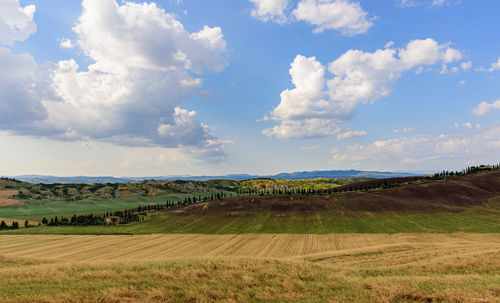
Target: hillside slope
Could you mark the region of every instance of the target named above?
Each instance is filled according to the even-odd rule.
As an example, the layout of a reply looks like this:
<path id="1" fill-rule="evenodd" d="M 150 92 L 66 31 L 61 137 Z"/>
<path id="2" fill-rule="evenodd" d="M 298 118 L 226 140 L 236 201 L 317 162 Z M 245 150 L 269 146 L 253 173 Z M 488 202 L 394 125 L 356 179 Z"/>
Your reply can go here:
<path id="1" fill-rule="evenodd" d="M 88 226 L 84 227 L 72 226 L 45 227 L 15 232 L 20 233 L 100 234 L 119 234 L 190 233 L 221 234 L 248 233 L 321 233 L 383 233 L 460 232 L 500 232 L 500 170 L 462 176 L 449 177 L 445 180 L 420 181 L 391 188 L 343 193 L 298 195 L 287 194 L 277 195 L 268 195 L 236 196 L 208 202 L 201 202 L 182 207 L 151 213 L 152 219 L 138 224 L 111 226 Z"/>
<path id="2" fill-rule="evenodd" d="M 223 213 L 227 215 L 234 215 L 238 214 L 245 215 L 261 212 L 272 212 L 284 215 L 291 212 L 308 214 L 308 212 L 338 209 L 361 212 L 365 211 L 376 212 L 392 211 L 405 213 L 414 212 L 432 213 L 437 212 L 463 212 L 475 206 L 482 206 L 487 207 L 489 199 L 500 196 L 500 171 L 496 171 L 472 175 L 449 177 L 445 180 L 430 181 L 404 185 L 387 189 L 380 189 L 364 192 L 352 192 L 327 195 L 283 195 L 261 196 L 245 196 L 231 197 L 223 200 L 191 205 L 176 213 L 203 215 L 218 213 Z"/>
<path id="3" fill-rule="evenodd" d="M 0 207 L 19 204 L 24 200 L 40 200 L 77 201 L 87 199 L 109 199 L 138 196 L 143 197 L 156 197 L 171 194 L 206 194 L 218 191 L 226 191 L 235 192 L 239 190 L 261 190 L 305 188 L 312 189 L 329 189 L 365 180 L 372 180 L 368 178 L 356 178 L 334 179 L 323 178 L 313 179 L 279 180 L 262 178 L 241 181 L 231 180 L 187 181 L 180 180 L 172 181 L 149 181 L 122 183 L 70 184 L 32 184 L 12 179 L 0 179 Z"/>

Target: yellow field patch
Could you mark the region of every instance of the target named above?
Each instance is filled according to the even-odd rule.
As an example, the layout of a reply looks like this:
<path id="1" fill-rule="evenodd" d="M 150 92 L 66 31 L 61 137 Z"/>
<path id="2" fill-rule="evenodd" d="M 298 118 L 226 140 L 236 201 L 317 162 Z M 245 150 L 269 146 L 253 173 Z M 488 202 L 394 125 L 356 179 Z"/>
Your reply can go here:
<path id="1" fill-rule="evenodd" d="M 93 235 L 0 235 L 0 302 L 13 303 L 40 302 L 54 303 L 63 302 L 250 302 L 413 302 L 500 302 L 500 234 L 333 234 L 327 235 L 271 234 L 219 235 L 182 234 L 97 236 Z"/>
<path id="2" fill-rule="evenodd" d="M 0 207 L 3 207 L 17 205 L 23 204 L 18 200 L 9 198 L 12 196 L 18 193 L 18 190 L 10 190 L 2 189 L 4 190 L 0 190 Z"/>
<path id="3" fill-rule="evenodd" d="M 413 259 L 438 259 L 442 256 L 472 254 L 483 252 L 500 253 L 500 234 L 459 234 L 332 234 L 326 235 L 306 234 L 253 234 L 231 235 L 176 234 L 95 236 L 89 235 L 0 235 L 0 256 L 5 256 L 76 261 L 92 261 L 135 260 L 160 261 L 174 258 L 197 257 L 241 257 L 303 260 L 322 263 L 353 262 L 362 262 L 367 258 L 372 259 L 383 253 L 384 258 L 380 259 L 381 264 L 390 264 L 395 257 L 404 261 L 405 256 Z"/>
<path id="4" fill-rule="evenodd" d="M 8 226 L 12 226 L 13 221 L 18 223 L 20 228 L 24 228 L 25 224 L 25 220 L 20 219 L 4 218 L 0 218 L 0 221 L 4 221 Z M 40 222 L 36 221 L 32 221 L 30 220 L 28 221 L 30 226 L 38 226 Z"/>

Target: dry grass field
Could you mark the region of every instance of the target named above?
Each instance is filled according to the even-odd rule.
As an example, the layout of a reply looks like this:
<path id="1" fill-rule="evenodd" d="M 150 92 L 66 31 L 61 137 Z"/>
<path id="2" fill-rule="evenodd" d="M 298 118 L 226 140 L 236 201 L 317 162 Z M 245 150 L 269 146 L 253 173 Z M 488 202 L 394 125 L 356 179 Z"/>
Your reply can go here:
<path id="1" fill-rule="evenodd" d="M 71 261 L 106 261 L 121 260 L 161 261 L 173 258 L 198 257 L 240 257 L 290 259 L 304 259 L 314 261 L 329 262 L 330 255 L 334 260 L 339 254 L 349 253 L 362 254 L 366 252 L 370 255 L 378 251 L 419 251 L 423 248 L 430 250 L 434 249 L 443 251 L 449 248 L 479 251 L 486 247 L 500 251 L 500 234 L 470 234 L 466 233 L 448 234 L 432 234 L 427 234 L 273 234 L 206 235 L 198 234 L 183 234 L 125 235 L 105 235 L 101 236 L 87 235 L 48 235 L 0 236 L 0 255 L 4 256 Z"/>
<path id="2" fill-rule="evenodd" d="M 5 207 L 9 206 L 18 205 L 22 204 L 20 200 L 12 199 L 10 197 L 18 193 L 18 190 L 12 190 L 2 189 L 4 190 L 0 190 L 0 207 Z"/>
<path id="3" fill-rule="evenodd" d="M 8 226 L 12 226 L 13 221 L 14 222 L 16 222 L 19 224 L 19 228 L 24 228 L 25 226 L 25 220 L 16 219 L 4 218 L 0 218 L 0 221 L 4 221 Z M 32 226 L 39 226 L 37 225 L 41 222 L 36 221 L 28 220 L 29 225 Z"/>
<path id="4" fill-rule="evenodd" d="M 357 234 L 303 235 L 271 234 L 213 235 L 75 236 L 41 235 L 0 236 L 0 302 L 25 302 L 263 302 L 500 302 L 500 234 L 458 234 Z"/>

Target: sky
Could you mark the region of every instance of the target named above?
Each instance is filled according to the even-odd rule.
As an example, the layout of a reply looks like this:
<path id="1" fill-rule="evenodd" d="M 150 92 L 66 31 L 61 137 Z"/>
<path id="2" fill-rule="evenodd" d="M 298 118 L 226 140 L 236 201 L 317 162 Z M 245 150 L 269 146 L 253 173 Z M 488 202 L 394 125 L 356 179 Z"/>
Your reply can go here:
<path id="1" fill-rule="evenodd" d="M 66 176 L 84 175 L 99 176 L 216 175 L 234 173 L 267 174 L 308 170 L 354 169 L 390 171 L 433 171 L 500 162 L 500 41 L 498 37 L 500 1 L 492 0 L 475 1 L 459 0 L 202 0 L 157 0 L 153 2 L 110 0 L 0 0 L 0 175 L 43 174 Z"/>

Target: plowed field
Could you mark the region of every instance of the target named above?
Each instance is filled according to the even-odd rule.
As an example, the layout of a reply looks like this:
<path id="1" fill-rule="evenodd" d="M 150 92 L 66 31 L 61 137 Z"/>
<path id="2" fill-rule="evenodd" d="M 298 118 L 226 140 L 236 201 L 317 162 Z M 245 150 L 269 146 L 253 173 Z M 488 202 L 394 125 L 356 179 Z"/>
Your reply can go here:
<path id="1" fill-rule="evenodd" d="M 410 254 L 412 258 L 416 258 L 416 253 L 421 256 L 417 258 L 432 258 L 446 255 L 471 254 L 488 251 L 495 251 L 500 254 L 500 234 L 473 234 L 459 233 L 455 234 L 332 234 L 325 235 L 304 234 L 263 234 L 217 235 L 183 234 L 118 236 L 70 235 L 48 235 L 0 236 L 0 255 L 4 256 L 75 261 L 111 261 L 115 260 L 156 261 L 188 257 L 247 257 L 258 258 L 303 259 L 311 261 L 332 262 L 345 261 L 347 256 L 370 255 L 384 254 L 388 259 L 383 262 L 390 262 L 393 256 L 403 257 Z"/>

